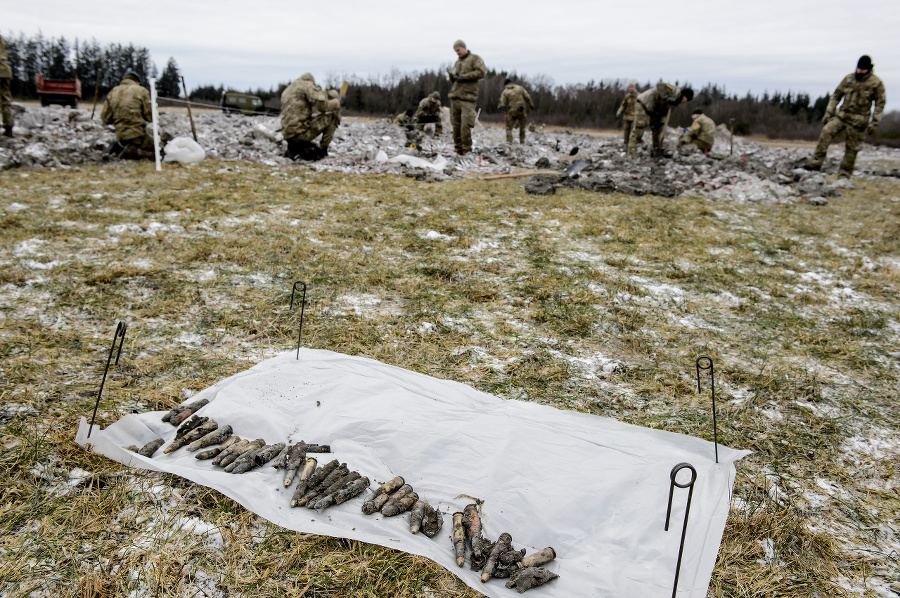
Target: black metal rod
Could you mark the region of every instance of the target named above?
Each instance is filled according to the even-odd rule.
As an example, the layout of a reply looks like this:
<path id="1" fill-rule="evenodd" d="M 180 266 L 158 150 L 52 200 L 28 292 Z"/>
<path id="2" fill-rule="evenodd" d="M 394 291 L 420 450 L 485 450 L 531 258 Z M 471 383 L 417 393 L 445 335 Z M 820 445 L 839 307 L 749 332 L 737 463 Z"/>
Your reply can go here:
<path id="1" fill-rule="evenodd" d="M 697 377 L 698 395 L 701 391 L 701 381 L 700 383 L 701 370 L 708 370 L 710 375 L 711 388 L 714 440 L 715 462 L 718 463 L 717 436 L 716 400 L 715 393 L 714 368 L 712 358 L 706 355 L 702 355 L 696 359 L 696 373 Z M 700 365 L 705 360 L 706 365 Z"/>
<path id="2" fill-rule="evenodd" d="M 305 282 L 299 280 L 294 282 L 292 289 L 290 308 L 292 311 L 294 302 L 294 298 L 298 285 L 302 285 L 301 313 L 297 345 L 297 358 L 299 361 L 299 352 L 301 341 L 305 307 L 305 301 L 307 286 Z"/>
<path id="3" fill-rule="evenodd" d="M 676 598 L 677 586 L 679 578 L 690 508 L 692 500 L 693 487 L 697 477 L 697 473 L 694 467 L 688 463 L 681 463 L 674 466 L 670 473 L 670 486 L 665 527 L 665 531 L 668 531 L 672 507 L 673 493 L 676 486 L 680 488 L 689 488 L 682 532 L 673 587 L 672 598 Z M 686 483 L 679 483 L 676 479 L 678 472 L 686 468 L 691 470 L 691 480 Z"/>
<path id="4" fill-rule="evenodd" d="M 95 420 L 105 382 L 112 358 L 116 345 L 116 341 L 119 340 L 119 346 L 115 361 L 115 365 L 119 365 L 118 364 L 127 330 L 127 326 L 123 321 L 119 321 L 117 325 L 116 329 L 106 364 L 99 391 L 98 391 L 94 409 L 87 437 L 90 437 Z"/>

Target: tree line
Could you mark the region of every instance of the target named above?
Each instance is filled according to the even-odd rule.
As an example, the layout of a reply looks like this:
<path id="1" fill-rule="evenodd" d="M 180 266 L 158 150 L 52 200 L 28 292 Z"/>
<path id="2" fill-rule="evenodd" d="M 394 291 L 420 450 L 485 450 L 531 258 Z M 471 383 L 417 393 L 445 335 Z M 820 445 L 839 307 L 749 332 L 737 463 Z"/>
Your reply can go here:
<path id="1" fill-rule="evenodd" d="M 138 73 L 146 87 L 149 77 L 157 77 L 158 71 L 147 48 L 126 44 L 111 43 L 103 46 L 95 40 L 70 42 L 63 37 L 48 38 L 39 33 L 29 38 L 21 34 L 7 37 L 9 62 L 12 70 L 11 91 L 15 97 L 36 98 L 34 75 L 40 74 L 47 78 L 81 78 L 84 98 L 92 97 L 99 73 L 98 92 L 102 96 L 118 83 L 129 68 Z M 815 98 L 803 93 L 728 94 L 721 86 L 709 83 L 695 90 L 695 100 L 674 110 L 669 123 L 675 126 L 689 126 L 691 110 L 699 107 L 717 123 L 731 123 L 736 134 L 788 139 L 814 139 L 818 137 L 830 93 Z M 550 125 L 604 129 L 617 127 L 615 113 L 626 92 L 628 82 L 621 80 L 605 80 L 574 84 L 557 85 L 546 75 L 528 76 L 502 70 L 490 70 L 480 84 L 478 107 L 481 121 L 502 122 L 504 113 L 496 107 L 506 78 L 511 78 L 528 90 L 535 104 L 530 120 Z M 443 104 L 448 105 L 451 83 L 442 69 L 403 73 L 395 69 L 389 73 L 366 78 L 351 76 L 344 108 L 346 114 L 388 116 L 415 108 L 420 100 L 434 91 L 440 92 Z M 176 60 L 170 57 L 157 82 L 157 90 L 161 97 L 180 98 L 181 80 Z M 878 132 L 878 141 L 900 145 L 900 112 L 885 114 Z M 280 105 L 280 95 L 290 82 L 284 81 L 270 88 L 247 89 L 242 91 L 259 96 L 268 106 L 276 108 Z M 226 87 L 203 84 L 190 90 L 190 98 L 218 104 Z M 331 73 L 321 83 L 326 88 L 339 88 L 342 80 Z M 647 81 L 637 85 L 642 90 L 656 83 Z"/>

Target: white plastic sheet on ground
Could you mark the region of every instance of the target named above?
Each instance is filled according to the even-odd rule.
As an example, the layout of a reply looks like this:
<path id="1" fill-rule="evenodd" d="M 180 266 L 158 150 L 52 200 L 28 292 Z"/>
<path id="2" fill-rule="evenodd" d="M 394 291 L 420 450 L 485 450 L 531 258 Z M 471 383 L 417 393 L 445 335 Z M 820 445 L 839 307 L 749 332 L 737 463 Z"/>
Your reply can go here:
<path id="1" fill-rule="evenodd" d="M 432 162 L 420 157 L 404 154 L 400 154 L 386 161 L 404 164 L 410 167 L 426 168 L 436 171 L 441 171 L 447 166 L 448 161 L 444 156 L 438 155 Z"/>
<path id="2" fill-rule="evenodd" d="M 360 540 L 428 557 L 460 577 L 467 584 L 491 597 L 518 595 L 500 579 L 481 584 L 479 572 L 456 566 L 451 540 L 451 514 L 473 501 L 462 494 L 483 499 L 484 534 L 492 540 L 509 531 L 517 548 L 526 547 L 530 552 L 552 545 L 559 557 L 547 566 L 561 577 L 528 593 L 533 596 L 643 598 L 670 597 L 688 490 L 676 489 L 670 531 L 663 531 L 672 467 L 689 461 L 697 471 L 678 591 L 680 597 L 705 598 L 728 513 L 736 460 L 748 453 L 719 446 L 719 464 L 715 463 L 712 443 L 697 438 L 624 424 L 610 419 L 492 396 L 455 382 L 437 379 L 368 359 L 319 350 L 304 350 L 277 355 L 198 393 L 192 400 L 210 399 L 200 413 L 232 428 L 243 438 L 331 444 L 333 456 L 321 455 L 320 464 L 335 457 L 379 483 L 401 474 L 419 494 L 445 513 L 444 529 L 434 539 L 408 533 L 408 514 L 390 518 L 361 514 L 362 497 L 321 512 L 288 506 L 293 489 L 283 488 L 283 472 L 270 466 L 241 475 L 228 474 L 182 449 L 148 459 L 123 449 L 129 445 L 141 446 L 159 436 L 171 440 L 176 429 L 160 419 L 164 412 L 128 415 L 101 431 L 96 425 L 89 440 L 83 418 L 75 441 L 126 465 L 172 473 L 218 490 L 269 521 L 292 530 Z"/>
<path id="3" fill-rule="evenodd" d="M 165 156 L 164 161 L 169 162 L 179 162 L 185 164 L 193 164 L 202 162 L 206 156 L 205 150 L 195 140 L 185 137 L 175 137 L 168 142 L 165 147 Z"/>

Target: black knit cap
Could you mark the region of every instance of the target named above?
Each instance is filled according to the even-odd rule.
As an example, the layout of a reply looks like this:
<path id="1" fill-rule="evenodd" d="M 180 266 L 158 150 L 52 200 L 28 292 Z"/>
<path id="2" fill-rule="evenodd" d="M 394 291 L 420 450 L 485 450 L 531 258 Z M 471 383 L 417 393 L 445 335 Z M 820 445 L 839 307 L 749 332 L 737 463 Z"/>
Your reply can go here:
<path id="1" fill-rule="evenodd" d="M 690 101 L 692 100 L 694 96 L 694 92 L 691 88 L 687 87 L 686 87 L 682 89 L 682 96 L 688 100 L 686 101 Z"/>
<path id="2" fill-rule="evenodd" d="M 857 65 L 857 69 L 868 70 L 872 70 L 873 64 L 870 56 L 864 55 L 859 58 Z"/>

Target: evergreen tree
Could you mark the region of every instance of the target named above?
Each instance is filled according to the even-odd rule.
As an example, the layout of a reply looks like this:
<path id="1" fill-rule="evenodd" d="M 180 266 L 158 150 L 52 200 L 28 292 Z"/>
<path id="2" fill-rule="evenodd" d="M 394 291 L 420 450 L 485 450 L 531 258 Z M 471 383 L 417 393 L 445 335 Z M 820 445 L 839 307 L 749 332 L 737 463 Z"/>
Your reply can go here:
<path id="1" fill-rule="evenodd" d="M 160 96 L 174 98 L 180 97 L 181 85 L 180 75 L 177 64 L 174 58 L 170 57 L 165 68 L 157 82 L 157 90 Z"/>

